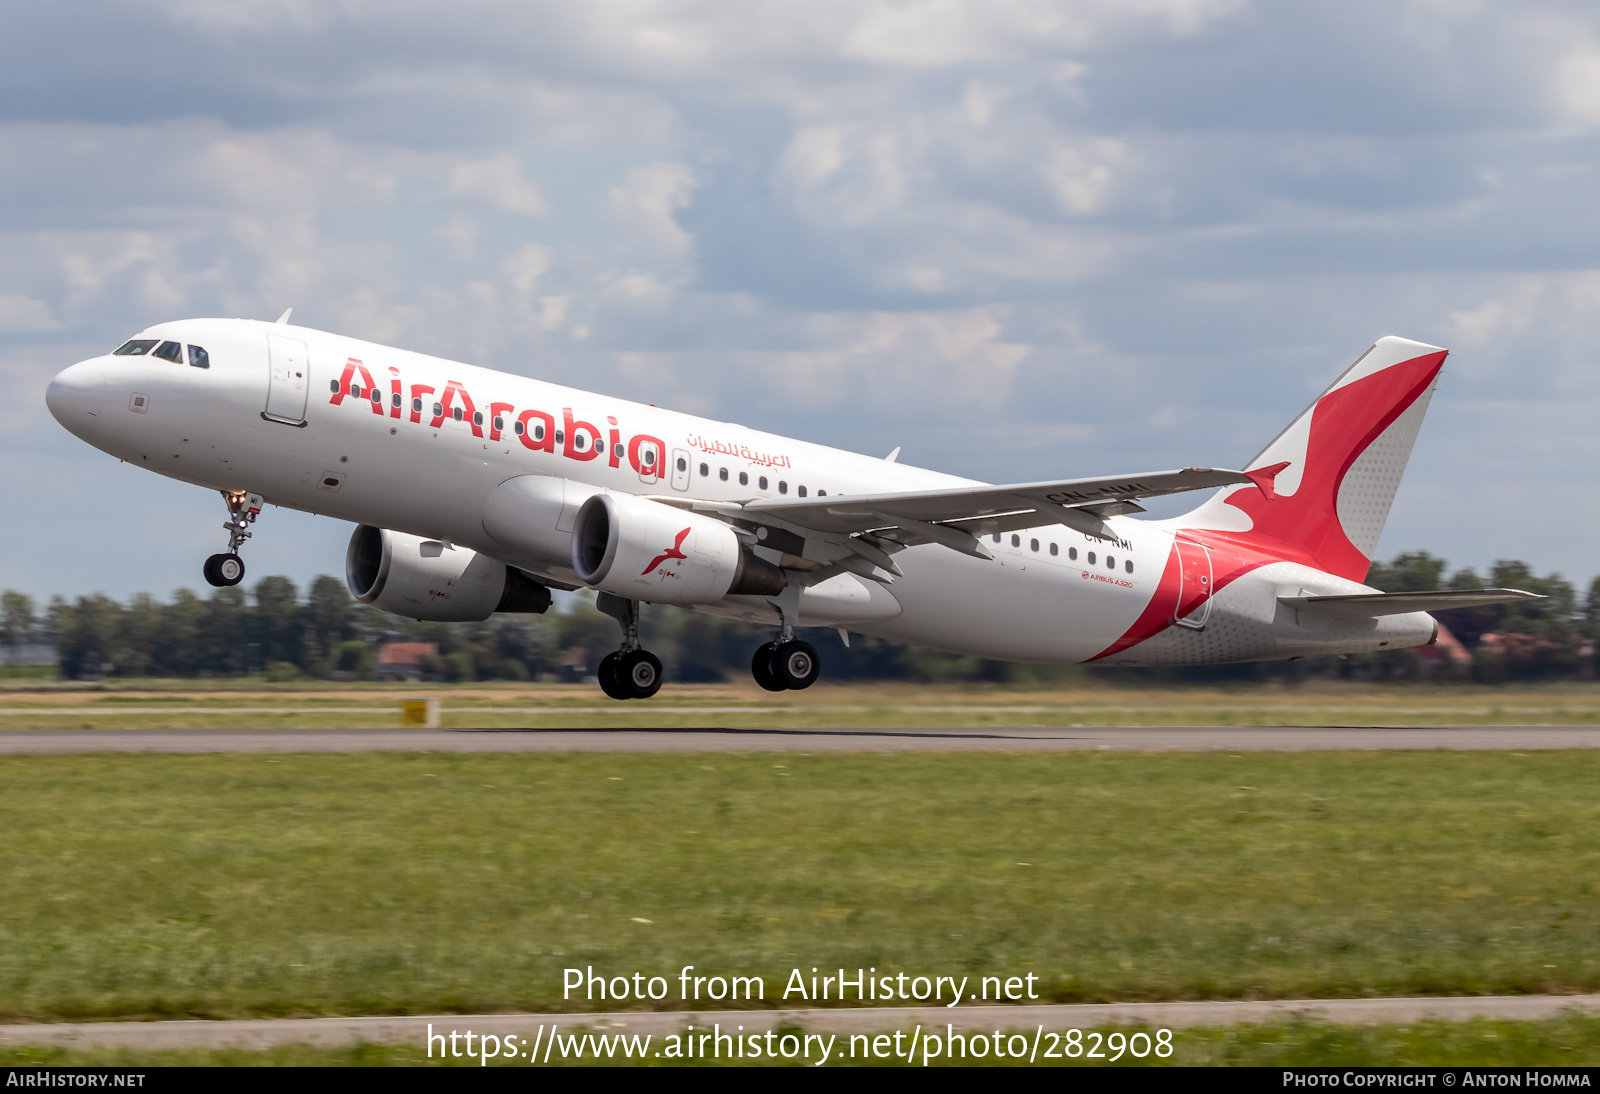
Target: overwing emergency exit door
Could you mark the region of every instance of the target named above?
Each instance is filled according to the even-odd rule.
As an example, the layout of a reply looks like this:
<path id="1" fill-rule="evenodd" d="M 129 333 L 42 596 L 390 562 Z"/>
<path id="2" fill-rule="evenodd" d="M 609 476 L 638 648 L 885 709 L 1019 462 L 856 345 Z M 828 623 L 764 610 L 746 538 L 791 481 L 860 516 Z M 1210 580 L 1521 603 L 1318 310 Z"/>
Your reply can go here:
<path id="1" fill-rule="evenodd" d="M 268 420 L 295 426 L 304 426 L 308 392 L 309 364 L 306 344 L 299 340 L 269 333 L 267 337 L 269 358 L 269 387 L 266 408 L 262 416 Z"/>
<path id="2" fill-rule="evenodd" d="M 1175 625 L 1199 630 L 1205 626 L 1209 616 L 1214 576 L 1210 551 L 1205 545 L 1185 540 L 1180 536 L 1174 540 L 1179 559 L 1179 593 L 1173 620 Z"/>

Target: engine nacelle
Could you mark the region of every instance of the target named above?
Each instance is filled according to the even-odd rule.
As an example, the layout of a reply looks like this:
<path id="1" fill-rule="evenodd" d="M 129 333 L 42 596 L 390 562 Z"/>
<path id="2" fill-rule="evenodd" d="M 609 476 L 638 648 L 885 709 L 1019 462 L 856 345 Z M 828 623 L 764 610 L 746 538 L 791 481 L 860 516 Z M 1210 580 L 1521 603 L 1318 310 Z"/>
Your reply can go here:
<path id="1" fill-rule="evenodd" d="M 521 572 L 474 551 L 399 532 L 363 525 L 354 531 L 347 550 L 347 586 L 357 599 L 385 611 L 419 620 L 449 622 L 477 622 L 496 612 L 544 613 L 551 605 L 550 591 Z"/>
<path id="2" fill-rule="evenodd" d="M 573 567 L 582 581 L 600 590 L 629 599 L 672 604 L 705 604 L 732 594 L 775 595 L 787 584 L 782 570 L 745 550 L 731 526 L 721 521 L 635 496 L 597 494 L 583 504 L 574 523 L 571 548 Z"/>

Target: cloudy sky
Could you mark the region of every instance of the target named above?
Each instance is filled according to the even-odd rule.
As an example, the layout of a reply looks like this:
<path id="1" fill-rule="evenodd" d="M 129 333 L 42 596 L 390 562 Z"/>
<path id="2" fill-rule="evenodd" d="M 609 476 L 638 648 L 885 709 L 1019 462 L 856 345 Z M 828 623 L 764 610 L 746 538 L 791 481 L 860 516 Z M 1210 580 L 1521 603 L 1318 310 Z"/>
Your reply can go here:
<path id="1" fill-rule="evenodd" d="M 0 584 L 44 596 L 200 586 L 199 563 L 224 543 L 216 497 L 119 464 L 64 433 L 42 406 L 50 375 L 157 320 L 214 315 L 272 318 L 292 304 L 297 322 L 718 417 L 874 454 L 902 445 L 905 461 L 995 482 L 1244 462 L 1378 335 L 1400 334 L 1454 350 L 1379 552 L 1425 549 L 1477 567 L 1510 556 L 1585 582 L 1600 571 L 1600 9 L 1591 3 L 1359 0 L 1338 4 L 1243 0 L 567 1 L 183 0 L 42 4 L 0 3 L 0 357 Z M 252 575 L 340 573 L 349 525 L 272 509 L 246 551 Z"/>

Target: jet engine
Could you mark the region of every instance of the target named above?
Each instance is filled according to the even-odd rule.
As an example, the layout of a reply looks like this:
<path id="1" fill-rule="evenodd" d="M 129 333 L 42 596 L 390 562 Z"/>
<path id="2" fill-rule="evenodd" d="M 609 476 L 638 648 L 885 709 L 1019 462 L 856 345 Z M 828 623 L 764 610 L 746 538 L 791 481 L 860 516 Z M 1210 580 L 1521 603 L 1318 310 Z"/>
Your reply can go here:
<path id="1" fill-rule="evenodd" d="M 347 585 L 356 599 L 388 612 L 424 621 L 479 622 L 496 612 L 544 613 L 551 604 L 550 590 L 520 572 L 475 551 L 408 534 L 362 525 L 353 532 L 347 551 L 346 569 Z"/>
<path id="2" fill-rule="evenodd" d="M 572 564 L 583 582 L 616 596 L 655 603 L 702 604 L 718 601 L 728 594 L 775 595 L 787 584 L 782 570 L 745 549 L 731 526 L 715 519 L 631 495 L 598 494 L 588 499 L 578 511 L 572 533 Z"/>

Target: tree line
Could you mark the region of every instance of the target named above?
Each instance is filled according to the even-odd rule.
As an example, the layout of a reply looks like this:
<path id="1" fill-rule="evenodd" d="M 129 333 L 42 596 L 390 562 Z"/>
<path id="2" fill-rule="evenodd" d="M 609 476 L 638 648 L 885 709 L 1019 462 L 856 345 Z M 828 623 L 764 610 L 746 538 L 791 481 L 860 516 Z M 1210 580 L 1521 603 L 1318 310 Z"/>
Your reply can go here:
<path id="1" fill-rule="evenodd" d="M 599 658 L 618 645 L 619 628 L 582 593 L 564 610 L 539 615 L 499 615 L 481 623 L 425 623 L 390 615 L 356 601 L 339 578 L 322 575 L 302 594 L 286 576 L 265 577 L 250 590 L 222 587 L 206 598 L 181 588 L 166 603 L 142 593 L 123 603 L 101 594 L 51 599 L 43 606 L 14 589 L 0 593 L 0 644 L 14 665 L 25 648 L 53 647 L 58 674 L 67 679 L 108 677 L 234 677 L 367 679 L 373 676 L 380 647 L 398 641 L 430 643 L 438 652 L 423 669 L 443 681 L 569 679 L 590 674 Z M 1600 625 L 1600 577 L 1592 581 L 1584 597 L 1558 573 L 1540 577 L 1524 561 L 1498 560 L 1485 576 L 1468 567 L 1448 574 L 1448 562 L 1426 552 L 1409 552 L 1373 565 L 1366 583 L 1388 592 L 1494 587 L 1522 588 L 1548 599 L 1434 613 L 1466 650 L 1465 659 L 1424 658 L 1416 649 L 1284 663 L 1163 669 L 1118 669 L 1013 665 L 941 653 L 853 634 L 848 649 L 833 631 L 810 630 L 831 679 L 1050 681 L 1090 675 L 1188 681 L 1324 676 L 1383 680 L 1429 678 L 1498 682 L 1592 677 Z M 666 664 L 670 678 L 686 682 L 711 682 L 745 676 L 753 649 L 771 637 L 772 628 L 733 622 L 670 607 L 646 606 L 641 638 Z"/>

